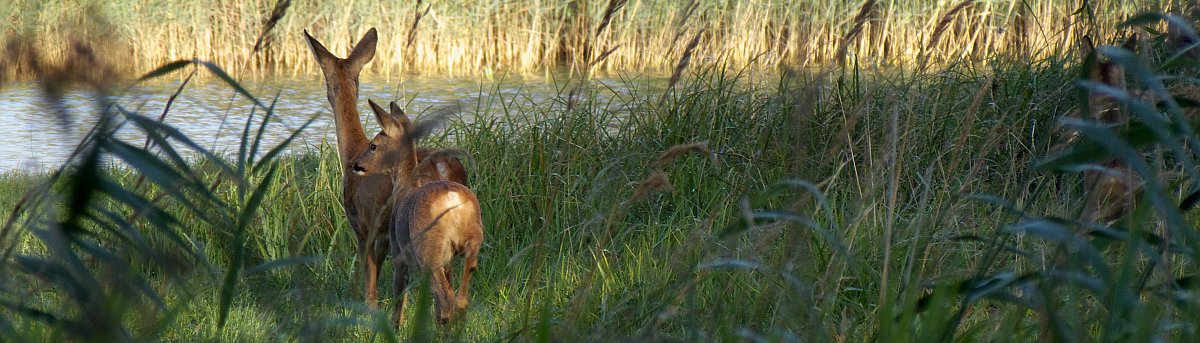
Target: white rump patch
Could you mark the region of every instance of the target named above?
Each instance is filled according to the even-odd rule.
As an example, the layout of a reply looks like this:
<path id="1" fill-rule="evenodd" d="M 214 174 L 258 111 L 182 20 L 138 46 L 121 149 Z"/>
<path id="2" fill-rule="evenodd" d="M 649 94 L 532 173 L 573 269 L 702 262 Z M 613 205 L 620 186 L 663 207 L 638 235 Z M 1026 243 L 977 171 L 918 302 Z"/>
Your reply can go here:
<path id="1" fill-rule="evenodd" d="M 442 208 L 447 209 L 453 208 L 462 205 L 464 202 L 464 198 L 459 192 L 455 191 L 451 191 L 444 194 L 441 201 Z"/>
<path id="2" fill-rule="evenodd" d="M 367 174 L 363 171 L 359 170 L 355 170 L 354 173 L 355 174 L 360 176 L 364 176 Z"/>
<path id="3" fill-rule="evenodd" d="M 448 191 L 441 196 L 438 204 L 440 208 L 434 209 L 434 213 L 446 216 L 441 218 L 447 221 L 438 226 L 445 225 L 442 231 L 447 242 L 453 246 L 459 246 L 463 239 L 461 229 L 458 225 L 460 225 L 461 218 L 461 206 L 465 205 L 465 196 L 457 191 Z M 450 261 L 450 255 L 446 255 L 443 263 Z"/>

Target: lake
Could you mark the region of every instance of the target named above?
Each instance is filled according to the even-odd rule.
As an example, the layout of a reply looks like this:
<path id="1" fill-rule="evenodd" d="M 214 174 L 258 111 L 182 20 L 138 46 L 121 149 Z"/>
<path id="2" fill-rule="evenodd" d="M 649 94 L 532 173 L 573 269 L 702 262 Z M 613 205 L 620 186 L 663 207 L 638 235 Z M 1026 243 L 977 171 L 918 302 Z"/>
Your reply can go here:
<path id="1" fill-rule="evenodd" d="M 61 165 L 99 118 L 92 94 L 83 90 L 69 91 L 64 95 L 63 117 L 54 115 L 36 83 L 19 83 L 0 86 L 0 157 L 0 172 L 51 170 Z M 554 99 L 567 79 L 565 75 L 540 78 L 515 76 L 486 80 L 469 78 L 417 77 L 389 80 L 363 74 L 359 97 L 360 118 L 370 136 L 379 130 L 365 100 L 371 99 L 385 106 L 388 101 L 412 101 L 405 107 L 411 117 L 429 109 L 452 108 L 457 102 L 463 110 L 458 113 L 469 123 L 475 116 L 488 115 L 500 110 L 496 101 L 480 106 L 479 99 L 500 99 L 539 103 Z M 213 78 L 204 81 L 192 80 L 171 106 L 164 122 L 179 129 L 198 144 L 215 151 L 233 152 L 237 150 L 242 129 L 253 106 L 229 86 Z M 317 75 L 309 77 L 240 81 L 249 92 L 268 105 L 278 93 L 275 116 L 264 138 L 266 146 L 275 146 L 311 117 L 317 118 L 290 148 L 294 151 L 305 151 L 307 145 L 318 145 L 325 141 L 332 145 L 335 141 L 334 123 L 323 80 Z M 169 97 L 179 86 L 181 79 L 141 84 L 116 97 L 118 104 L 126 109 L 155 119 L 161 115 Z M 608 94 L 628 93 L 648 85 L 662 85 L 662 77 L 644 78 L 636 79 L 597 79 Z M 129 124 L 118 131 L 117 137 L 140 146 L 146 137 Z M 255 122 L 260 122 L 263 111 L 258 109 Z"/>

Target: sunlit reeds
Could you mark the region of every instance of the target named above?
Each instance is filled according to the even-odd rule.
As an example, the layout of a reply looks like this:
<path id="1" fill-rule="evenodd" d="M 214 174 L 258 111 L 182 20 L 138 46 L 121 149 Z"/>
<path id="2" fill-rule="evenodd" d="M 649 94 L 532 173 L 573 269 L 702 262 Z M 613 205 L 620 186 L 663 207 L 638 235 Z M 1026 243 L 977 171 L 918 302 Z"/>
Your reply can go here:
<path id="1" fill-rule="evenodd" d="M 843 60 L 842 55 L 870 65 L 916 63 L 922 50 L 934 62 L 964 58 L 977 60 L 1015 52 L 1033 53 L 1038 58 L 1066 52 L 1081 29 L 1099 37 L 1112 33 L 1117 24 L 1137 11 L 1167 9 L 1166 0 L 1139 2 L 1085 2 L 1091 12 L 1104 14 L 1084 23 L 1075 14 L 1081 3 L 1065 0 L 957 2 L 937 1 L 851 2 L 799 0 L 771 1 L 694 1 L 689 3 L 645 0 L 597 2 L 585 1 L 443 1 L 401 5 L 370 0 L 351 3 L 250 0 L 211 2 L 186 1 L 158 7 L 138 1 L 46 3 L 32 0 L 17 0 L 0 11 L 0 18 L 11 24 L 0 33 L 7 37 L 33 37 L 42 50 L 51 51 L 69 41 L 109 35 L 115 45 L 101 52 L 130 58 L 121 65 L 125 72 L 145 70 L 170 60 L 198 58 L 222 64 L 235 73 L 308 73 L 314 69 L 300 34 L 304 29 L 330 42 L 332 51 L 347 51 L 353 39 L 370 27 L 380 28 L 381 51 L 369 68 L 372 72 L 480 75 L 502 72 L 534 73 L 579 66 L 579 70 L 669 73 L 679 60 L 680 40 L 702 29 L 711 37 L 698 45 L 699 59 L 774 65 L 807 66 Z M 100 31 L 77 32 L 67 29 L 98 18 L 107 18 Z"/>

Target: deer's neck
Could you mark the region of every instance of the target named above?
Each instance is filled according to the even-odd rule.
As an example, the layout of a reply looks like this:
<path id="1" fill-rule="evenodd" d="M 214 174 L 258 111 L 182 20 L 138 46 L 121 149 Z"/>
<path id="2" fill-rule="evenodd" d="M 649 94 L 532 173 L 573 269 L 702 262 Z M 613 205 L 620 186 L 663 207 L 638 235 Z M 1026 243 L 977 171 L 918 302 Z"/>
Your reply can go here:
<path id="1" fill-rule="evenodd" d="M 401 176 L 398 174 L 394 174 L 392 180 L 391 203 L 395 204 L 406 196 L 409 192 L 417 187 L 417 186 L 409 176 Z"/>
<path id="2" fill-rule="evenodd" d="M 369 143 L 359 118 L 359 112 L 356 105 L 358 90 L 357 83 L 344 82 L 329 93 L 330 100 L 333 107 L 336 136 L 339 156 L 345 171 L 349 172 L 351 162 L 366 149 Z"/>
<path id="3" fill-rule="evenodd" d="M 395 165 L 395 169 L 391 170 L 392 180 L 392 196 L 394 201 L 402 198 L 410 191 L 420 186 L 421 182 L 417 176 L 417 171 L 415 170 L 416 160 L 414 155 L 410 154 Z"/>

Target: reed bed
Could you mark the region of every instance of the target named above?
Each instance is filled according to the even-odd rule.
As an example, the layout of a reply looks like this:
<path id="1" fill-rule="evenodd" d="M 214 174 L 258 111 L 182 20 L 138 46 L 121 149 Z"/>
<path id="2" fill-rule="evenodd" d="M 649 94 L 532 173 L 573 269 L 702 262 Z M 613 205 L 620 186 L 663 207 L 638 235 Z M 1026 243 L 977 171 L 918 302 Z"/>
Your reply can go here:
<path id="1" fill-rule="evenodd" d="M 695 59 L 758 66 L 768 70 L 780 66 L 804 68 L 849 61 L 863 65 L 908 65 L 918 61 L 982 60 L 995 55 L 1017 55 L 1037 59 L 1067 52 L 1081 34 L 1110 37 L 1116 24 L 1139 12 L 1172 10 L 1170 0 L 1085 2 L 1092 17 L 1077 15 L 1081 2 L 1070 0 L 1000 1 L 953 1 L 937 0 L 852 2 L 799 0 L 763 1 L 670 1 L 640 0 L 603 2 L 576 0 L 552 1 L 419 1 L 414 5 L 367 0 L 349 3 L 264 0 L 184 1 L 165 5 L 143 1 L 81 1 L 53 2 L 14 0 L 0 10 L 3 37 L 32 39 L 48 60 L 66 56 L 55 51 L 77 39 L 101 46 L 104 57 L 121 59 L 122 72 L 144 71 L 171 60 L 195 58 L 215 62 L 240 75 L 310 74 L 315 69 L 300 33 L 305 29 L 329 43 L 331 51 L 347 51 L 355 39 L 372 26 L 381 29 L 380 51 L 368 71 L 386 74 L 416 73 L 470 75 L 497 75 L 501 73 L 541 73 L 566 68 L 586 72 L 629 72 L 670 73 L 692 38 L 705 33 L 695 46 Z"/>

